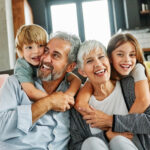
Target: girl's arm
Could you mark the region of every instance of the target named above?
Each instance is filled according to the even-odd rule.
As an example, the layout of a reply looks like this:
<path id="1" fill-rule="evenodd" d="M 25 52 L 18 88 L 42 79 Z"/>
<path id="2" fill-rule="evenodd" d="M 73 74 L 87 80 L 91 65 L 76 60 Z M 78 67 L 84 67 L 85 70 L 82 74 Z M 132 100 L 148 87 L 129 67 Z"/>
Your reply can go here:
<path id="1" fill-rule="evenodd" d="M 82 88 L 80 90 L 77 96 L 76 100 L 75 107 L 77 110 L 78 111 L 83 115 L 84 115 L 84 113 L 82 110 L 81 112 L 82 108 L 86 108 L 89 109 L 89 104 L 88 103 L 91 96 L 93 92 L 93 88 L 90 82 L 88 81 L 86 81 L 86 82 Z"/>
<path id="2" fill-rule="evenodd" d="M 74 74 L 73 73 L 69 73 L 69 75 L 67 79 L 68 82 L 70 82 L 70 85 L 68 89 L 65 93 L 73 97 L 74 97 L 79 89 L 81 84 L 81 80 L 78 78 L 80 77 L 78 77 Z"/>
<path id="3" fill-rule="evenodd" d="M 143 113 L 150 104 L 150 94 L 148 80 L 143 80 L 135 82 L 135 94 L 136 98 L 129 112 L 130 113 Z"/>
<path id="4" fill-rule="evenodd" d="M 48 96 L 48 94 L 47 93 L 42 91 L 38 89 L 31 83 L 27 82 L 23 82 L 22 84 L 21 82 L 21 85 L 23 89 L 27 95 L 31 100 L 36 101 L 44 97 Z"/>
<path id="5" fill-rule="evenodd" d="M 150 104 L 150 94 L 148 81 L 147 77 L 145 73 L 145 68 L 142 64 L 138 63 L 135 67 L 131 73 L 132 77 L 133 76 L 135 83 L 135 94 L 136 98 L 130 110 L 129 109 L 129 113 L 143 113 Z"/>

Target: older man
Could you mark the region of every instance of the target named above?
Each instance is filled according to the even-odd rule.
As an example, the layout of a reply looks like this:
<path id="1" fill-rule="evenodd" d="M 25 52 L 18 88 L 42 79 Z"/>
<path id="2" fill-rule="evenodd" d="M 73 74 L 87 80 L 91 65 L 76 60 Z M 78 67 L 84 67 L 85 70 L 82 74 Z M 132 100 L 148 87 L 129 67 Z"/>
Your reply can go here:
<path id="1" fill-rule="evenodd" d="M 30 150 L 31 149 L 41 150 L 54 149 L 64 150 L 67 149 L 67 145 L 70 138 L 69 126 L 70 126 L 69 116 L 69 112 L 70 106 L 74 104 L 74 99 L 71 97 L 63 93 L 68 87 L 68 83 L 66 79 L 66 73 L 72 71 L 75 65 L 77 51 L 80 44 L 80 40 L 75 36 L 67 34 L 68 33 L 59 32 L 53 35 L 46 47 L 43 55 L 41 59 L 41 64 L 38 73 L 39 79 L 35 79 L 35 84 L 38 89 L 44 90 L 51 94 L 50 96 L 43 98 L 36 102 L 32 103 L 21 88 L 19 83 L 15 76 L 10 76 L 1 91 L 0 96 L 0 141 L 8 143 L 10 145 L 16 146 L 16 149 Z"/>

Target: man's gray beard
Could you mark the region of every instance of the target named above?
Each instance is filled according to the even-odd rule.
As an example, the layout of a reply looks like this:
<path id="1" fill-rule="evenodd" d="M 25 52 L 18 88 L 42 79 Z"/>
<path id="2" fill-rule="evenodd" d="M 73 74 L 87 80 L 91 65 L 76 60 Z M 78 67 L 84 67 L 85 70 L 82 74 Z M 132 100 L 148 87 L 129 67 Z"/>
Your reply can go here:
<path id="1" fill-rule="evenodd" d="M 66 68 L 64 68 L 64 69 L 62 72 L 54 74 L 55 75 L 49 74 L 48 76 L 44 77 L 44 75 L 38 68 L 37 73 L 37 77 L 38 77 L 43 81 L 49 81 L 56 80 L 61 77 L 64 72 L 64 71 Z"/>

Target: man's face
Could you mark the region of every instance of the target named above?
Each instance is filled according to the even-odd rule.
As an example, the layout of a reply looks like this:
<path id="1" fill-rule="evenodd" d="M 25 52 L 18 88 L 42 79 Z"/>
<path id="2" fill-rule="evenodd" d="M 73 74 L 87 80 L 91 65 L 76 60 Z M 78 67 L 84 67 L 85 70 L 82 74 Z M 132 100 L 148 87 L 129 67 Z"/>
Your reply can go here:
<path id="1" fill-rule="evenodd" d="M 41 63 L 38 72 L 38 76 L 44 81 L 48 81 L 55 80 L 65 75 L 68 64 L 68 56 L 71 46 L 69 42 L 67 41 L 62 40 L 62 39 L 55 38 L 51 40 L 50 40 L 45 48 L 43 56 L 41 58 Z"/>

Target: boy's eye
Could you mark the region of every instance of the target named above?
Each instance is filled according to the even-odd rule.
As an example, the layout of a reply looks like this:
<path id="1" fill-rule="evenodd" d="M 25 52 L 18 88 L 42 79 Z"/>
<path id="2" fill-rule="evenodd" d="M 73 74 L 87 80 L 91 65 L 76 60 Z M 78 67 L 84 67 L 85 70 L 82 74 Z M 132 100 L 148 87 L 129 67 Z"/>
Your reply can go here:
<path id="1" fill-rule="evenodd" d="M 45 46 L 41 44 L 40 46 L 39 44 L 39 47 L 43 47 Z"/>
<path id="2" fill-rule="evenodd" d="M 28 46 L 28 47 L 25 48 L 27 49 L 32 49 L 32 46 Z"/>

